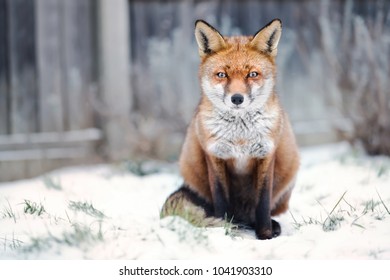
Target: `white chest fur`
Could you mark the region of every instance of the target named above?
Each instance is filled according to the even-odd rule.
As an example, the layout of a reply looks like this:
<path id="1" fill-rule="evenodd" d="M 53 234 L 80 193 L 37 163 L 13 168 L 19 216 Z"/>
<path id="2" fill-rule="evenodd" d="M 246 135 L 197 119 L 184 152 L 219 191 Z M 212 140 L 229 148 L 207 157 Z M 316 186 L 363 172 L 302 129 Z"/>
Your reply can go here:
<path id="1" fill-rule="evenodd" d="M 275 115 L 257 111 L 251 112 L 247 112 L 240 114 L 234 114 L 229 112 L 215 112 L 205 118 L 205 126 L 211 136 L 207 144 L 207 148 L 208 152 L 219 158 L 226 159 L 234 159 L 236 168 L 238 172 L 244 171 L 250 158 L 264 158 L 274 149 L 274 143 L 270 134 L 275 125 Z"/>

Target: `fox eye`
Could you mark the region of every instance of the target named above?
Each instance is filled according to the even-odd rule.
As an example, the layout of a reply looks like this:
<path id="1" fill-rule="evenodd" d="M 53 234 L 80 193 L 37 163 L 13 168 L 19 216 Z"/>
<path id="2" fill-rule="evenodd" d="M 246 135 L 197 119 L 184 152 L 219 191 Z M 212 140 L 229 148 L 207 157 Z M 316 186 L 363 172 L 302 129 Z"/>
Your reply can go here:
<path id="1" fill-rule="evenodd" d="M 248 75 L 249 78 L 254 78 L 258 76 L 260 74 L 258 72 L 252 71 L 254 72 L 250 72 Z"/>
<path id="2" fill-rule="evenodd" d="M 227 74 L 223 72 L 219 72 L 216 74 L 218 78 L 226 78 L 227 76 Z"/>

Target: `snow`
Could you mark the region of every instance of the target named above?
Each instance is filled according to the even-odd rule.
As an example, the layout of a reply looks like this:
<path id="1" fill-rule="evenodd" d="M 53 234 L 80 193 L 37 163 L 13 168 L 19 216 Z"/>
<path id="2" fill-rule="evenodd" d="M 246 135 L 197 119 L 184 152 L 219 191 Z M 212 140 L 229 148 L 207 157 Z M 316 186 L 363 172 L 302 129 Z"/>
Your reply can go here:
<path id="1" fill-rule="evenodd" d="M 141 177 L 128 172 L 120 165 L 101 165 L 61 169 L 34 179 L 0 184 L 0 259 L 390 259 L 390 159 L 386 157 L 369 157 L 352 149 L 345 143 L 335 144 L 301 149 L 301 167 L 288 212 L 276 218 L 281 224 L 283 233 L 280 237 L 264 241 L 256 240 L 252 231 L 235 230 L 228 227 L 210 228 L 197 228 L 176 217 L 159 218 L 159 210 L 169 194 L 181 185 L 182 180 L 177 172 L 167 171 Z M 27 204 L 45 208 L 40 214 L 26 209 Z"/>

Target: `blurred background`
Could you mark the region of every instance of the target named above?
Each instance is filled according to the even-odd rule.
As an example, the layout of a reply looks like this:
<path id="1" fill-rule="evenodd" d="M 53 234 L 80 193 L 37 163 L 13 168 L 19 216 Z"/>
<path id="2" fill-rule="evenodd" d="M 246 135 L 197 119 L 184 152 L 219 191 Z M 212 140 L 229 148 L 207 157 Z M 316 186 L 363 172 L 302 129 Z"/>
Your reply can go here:
<path id="1" fill-rule="evenodd" d="M 70 165 L 112 161 L 156 159 L 174 162 L 178 157 L 187 125 L 199 100 L 198 70 L 199 58 L 193 32 L 195 19 L 204 19 L 214 26 L 224 35 L 253 34 L 274 18 L 280 18 L 284 25 L 278 53 L 278 93 L 291 120 L 300 145 L 305 146 L 345 140 L 361 146 L 369 155 L 390 154 L 390 0 L 357 1 L 245 0 L 206 1 L 198 0 L 34 0 L 0 0 L 0 182 L 35 176 L 52 169 Z"/>

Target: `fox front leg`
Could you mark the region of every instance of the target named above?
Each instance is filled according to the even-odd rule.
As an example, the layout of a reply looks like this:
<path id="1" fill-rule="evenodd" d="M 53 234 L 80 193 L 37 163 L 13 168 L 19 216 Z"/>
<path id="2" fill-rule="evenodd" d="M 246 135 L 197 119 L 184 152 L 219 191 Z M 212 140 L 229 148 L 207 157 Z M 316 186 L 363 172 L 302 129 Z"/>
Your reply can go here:
<path id="1" fill-rule="evenodd" d="M 226 174 L 226 168 L 224 160 L 218 158 L 212 157 L 208 157 L 207 160 L 208 171 L 209 177 L 209 181 L 214 209 L 214 216 L 220 218 L 224 218 L 228 213 L 229 204 L 228 201 L 229 197 L 228 196 L 228 190 Z"/>
<path id="2" fill-rule="evenodd" d="M 257 238 L 262 240 L 266 239 L 270 239 L 277 236 L 281 234 L 281 229 L 279 223 L 271 219 L 271 203 L 273 182 L 274 172 L 274 160 L 273 158 L 269 164 L 267 164 L 267 160 L 263 160 L 258 168 L 258 174 L 259 178 L 257 183 L 258 191 L 259 196 L 255 214 L 256 219 L 255 224 L 255 230 Z"/>

